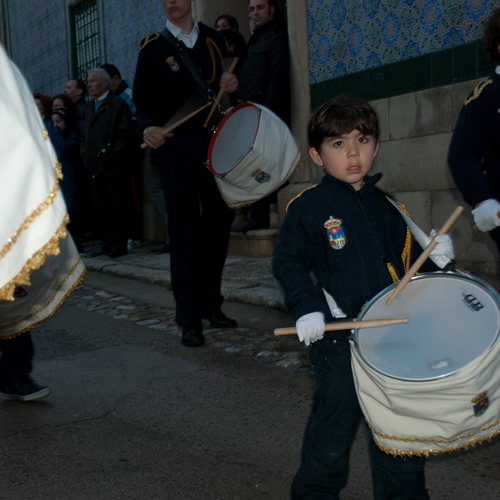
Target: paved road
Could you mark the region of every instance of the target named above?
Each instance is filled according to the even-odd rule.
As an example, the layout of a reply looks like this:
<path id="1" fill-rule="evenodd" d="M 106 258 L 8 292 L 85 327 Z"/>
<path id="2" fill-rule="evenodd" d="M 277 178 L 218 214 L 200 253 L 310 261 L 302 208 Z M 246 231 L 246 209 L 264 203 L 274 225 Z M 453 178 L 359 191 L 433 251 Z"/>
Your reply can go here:
<path id="1" fill-rule="evenodd" d="M 282 313 L 239 304 L 225 304 L 226 313 L 238 318 L 241 328 L 221 334 L 207 332 L 208 345 L 195 349 L 181 347 L 176 326 L 170 325 L 173 303 L 171 294 L 158 287 L 93 274 L 56 315 L 38 328 L 34 336 L 37 349 L 34 377 L 37 381 L 51 385 L 53 393 L 47 398 L 31 403 L 0 401 L 0 500 L 51 499 L 136 499 L 220 499 L 288 499 L 289 484 L 298 465 L 301 438 L 309 409 L 312 384 L 305 351 L 295 339 L 283 339 L 270 350 L 271 330 L 289 321 Z M 432 499 L 500 499 L 500 445 L 499 440 L 471 451 L 428 461 L 428 483 Z M 342 500 L 372 499 L 364 429 L 360 430 L 352 455 L 352 474 Z M 148 309 L 155 323 L 141 324 Z M 279 363 L 285 359 L 296 359 L 298 363 Z"/>

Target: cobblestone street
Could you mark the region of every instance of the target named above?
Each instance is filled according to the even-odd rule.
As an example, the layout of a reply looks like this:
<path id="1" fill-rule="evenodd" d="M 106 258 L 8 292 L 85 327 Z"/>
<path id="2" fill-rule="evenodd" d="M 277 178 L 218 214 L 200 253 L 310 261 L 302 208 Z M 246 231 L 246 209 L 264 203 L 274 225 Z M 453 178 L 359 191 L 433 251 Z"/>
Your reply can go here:
<path id="1" fill-rule="evenodd" d="M 306 372 L 310 370 L 306 347 L 294 335 L 277 337 L 270 331 L 260 331 L 244 327 L 223 330 L 210 328 L 208 321 L 204 322 L 204 332 L 206 339 L 206 345 L 212 348 L 222 349 L 229 355 L 249 357 L 260 363 L 271 363 L 284 368 Z M 164 308 L 91 287 L 84 284 L 78 287 L 67 300 L 87 311 L 109 316 L 118 321 L 126 321 L 164 332 L 168 335 L 180 336 L 180 330 L 175 321 L 175 313 L 173 309 Z"/>

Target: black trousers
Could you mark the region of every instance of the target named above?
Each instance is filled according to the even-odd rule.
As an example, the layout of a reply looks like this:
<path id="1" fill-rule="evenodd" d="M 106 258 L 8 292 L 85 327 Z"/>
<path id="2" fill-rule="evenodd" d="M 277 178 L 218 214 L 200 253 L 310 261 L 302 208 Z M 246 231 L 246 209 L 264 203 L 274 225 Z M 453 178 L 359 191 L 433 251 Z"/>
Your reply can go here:
<path id="1" fill-rule="evenodd" d="M 209 310 L 219 309 L 223 301 L 221 293 L 221 276 L 225 261 L 233 212 L 227 207 L 220 194 L 213 176 L 203 164 L 207 157 L 208 146 L 211 138 L 209 131 L 189 134 L 179 134 L 167 139 L 165 143 L 158 151 L 168 219 L 169 230 L 172 286 L 176 302 L 176 321 L 181 326 L 201 326 L 201 319 Z"/>
<path id="2" fill-rule="evenodd" d="M 92 178 L 90 181 L 94 208 L 98 223 L 100 227 L 102 238 L 101 247 L 110 251 L 116 249 L 120 250 L 126 248 L 128 239 L 130 216 L 132 204 L 132 192 L 130 174 L 124 173 L 104 177 Z"/>
<path id="3" fill-rule="evenodd" d="M 4 339 L 0 339 L 0 351 L 2 354 L 0 361 L 0 386 L 19 380 L 30 374 L 32 370 L 32 363 L 34 352 L 34 348 L 31 336 L 29 332 L 25 332 L 20 335 L 15 337 Z"/>

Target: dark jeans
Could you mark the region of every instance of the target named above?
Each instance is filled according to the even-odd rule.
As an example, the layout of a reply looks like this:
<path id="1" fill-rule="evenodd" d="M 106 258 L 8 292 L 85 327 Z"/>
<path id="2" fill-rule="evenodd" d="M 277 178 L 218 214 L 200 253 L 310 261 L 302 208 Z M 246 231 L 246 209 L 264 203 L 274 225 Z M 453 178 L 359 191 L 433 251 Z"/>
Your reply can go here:
<path id="1" fill-rule="evenodd" d="M 310 416 L 305 432 L 301 460 L 301 466 L 293 480 L 291 495 L 292 500 L 303 499 L 339 499 L 339 492 L 347 485 L 350 452 L 362 415 L 355 389 L 351 366 L 350 346 L 344 332 L 326 334 L 324 339 L 311 345 L 311 360 L 313 364 L 316 387 Z M 425 458 L 396 458 L 384 453 L 370 440 L 370 456 L 375 500 L 421 500 L 429 499 L 425 486 L 424 466 Z"/>
<path id="2" fill-rule="evenodd" d="M 31 336 L 29 332 L 25 332 L 15 337 L 4 339 L 0 339 L 0 351 L 2 354 L 0 361 L 0 386 L 19 380 L 30 374 L 32 370 L 32 362 L 34 353 L 34 349 Z"/>

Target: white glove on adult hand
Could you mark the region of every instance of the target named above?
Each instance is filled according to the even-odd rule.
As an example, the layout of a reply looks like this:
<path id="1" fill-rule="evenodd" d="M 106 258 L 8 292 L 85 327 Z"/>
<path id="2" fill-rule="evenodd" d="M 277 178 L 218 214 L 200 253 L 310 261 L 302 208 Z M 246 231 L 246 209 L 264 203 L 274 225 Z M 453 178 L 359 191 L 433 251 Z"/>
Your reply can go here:
<path id="1" fill-rule="evenodd" d="M 453 260 L 455 256 L 453 240 L 449 234 L 440 235 L 436 236 L 438 230 L 434 229 L 430 231 L 429 237 L 433 238 L 438 243 L 432 252 L 431 251 L 430 257 L 436 265 L 442 269 L 448 264 L 450 260 Z"/>
<path id="2" fill-rule="evenodd" d="M 500 202 L 495 199 L 488 199 L 480 204 L 479 206 L 471 211 L 476 226 L 480 231 L 487 232 L 500 226 L 500 218 L 497 216 L 500 211 Z"/>
<path id="3" fill-rule="evenodd" d="M 303 341 L 307 345 L 323 338 L 325 327 L 324 314 L 321 312 L 314 312 L 302 316 L 297 320 L 296 325 L 297 334 L 300 341 Z"/>

